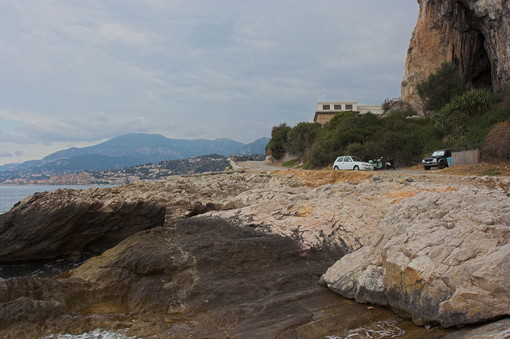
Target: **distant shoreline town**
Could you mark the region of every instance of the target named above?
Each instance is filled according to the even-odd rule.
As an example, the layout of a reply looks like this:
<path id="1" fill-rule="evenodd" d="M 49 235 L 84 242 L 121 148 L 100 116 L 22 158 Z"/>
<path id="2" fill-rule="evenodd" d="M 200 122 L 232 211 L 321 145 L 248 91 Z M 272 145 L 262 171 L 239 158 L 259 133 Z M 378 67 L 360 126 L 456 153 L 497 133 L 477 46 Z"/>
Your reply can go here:
<path id="1" fill-rule="evenodd" d="M 82 171 L 74 173 L 59 174 L 51 170 L 46 170 L 36 173 L 21 173 L 0 180 L 0 185 L 122 185 L 132 183 L 136 181 L 145 180 L 151 181 L 161 179 L 173 175 L 193 174 L 223 171 L 228 168 L 230 159 L 231 158 L 216 154 L 211 154 L 202 156 L 184 159 L 161 161 L 161 162 L 101 171 Z M 252 155 L 235 157 L 237 161 L 256 160 L 264 160 L 265 156 L 261 154 L 254 154 Z"/>

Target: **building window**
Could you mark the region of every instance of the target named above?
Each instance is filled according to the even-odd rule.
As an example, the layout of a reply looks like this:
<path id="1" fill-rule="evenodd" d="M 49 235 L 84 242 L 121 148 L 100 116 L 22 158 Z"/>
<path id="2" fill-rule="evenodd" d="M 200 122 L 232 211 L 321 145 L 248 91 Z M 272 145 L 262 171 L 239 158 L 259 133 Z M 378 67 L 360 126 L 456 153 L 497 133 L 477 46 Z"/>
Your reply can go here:
<path id="1" fill-rule="evenodd" d="M 345 106 L 346 110 L 352 110 L 353 109 L 353 105 L 348 104 L 346 105 Z"/>
<path id="2" fill-rule="evenodd" d="M 329 110 L 330 109 L 330 105 L 323 105 L 323 110 Z"/>
<path id="3" fill-rule="evenodd" d="M 338 104 L 340 105 L 334 105 L 334 109 L 337 110 L 341 110 L 342 109 L 342 105 Z"/>

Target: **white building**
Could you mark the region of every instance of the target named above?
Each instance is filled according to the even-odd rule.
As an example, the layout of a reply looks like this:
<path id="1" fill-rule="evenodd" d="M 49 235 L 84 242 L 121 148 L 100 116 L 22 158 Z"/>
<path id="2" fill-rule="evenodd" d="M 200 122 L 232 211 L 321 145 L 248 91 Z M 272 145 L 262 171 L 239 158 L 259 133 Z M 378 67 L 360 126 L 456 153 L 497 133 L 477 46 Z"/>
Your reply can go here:
<path id="1" fill-rule="evenodd" d="M 323 124 L 330 120 L 336 114 L 342 112 L 351 111 L 360 114 L 372 113 L 373 114 L 380 115 L 384 113 L 384 112 L 381 106 L 367 105 L 360 105 L 356 102 L 318 102 L 315 112 L 314 121 L 315 122 Z"/>

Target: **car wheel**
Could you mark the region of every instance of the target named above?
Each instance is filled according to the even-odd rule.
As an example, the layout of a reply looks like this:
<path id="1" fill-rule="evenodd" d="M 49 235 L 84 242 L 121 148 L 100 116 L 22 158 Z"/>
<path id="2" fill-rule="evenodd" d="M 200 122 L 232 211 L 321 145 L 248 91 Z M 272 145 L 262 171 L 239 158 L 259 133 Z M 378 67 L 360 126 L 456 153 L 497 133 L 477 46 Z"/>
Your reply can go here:
<path id="1" fill-rule="evenodd" d="M 424 170 L 429 170 L 430 168 L 430 166 L 424 166 Z"/>
<path id="2" fill-rule="evenodd" d="M 339 170 L 339 167 L 338 166 L 334 166 L 334 170 Z"/>
<path id="3" fill-rule="evenodd" d="M 443 169 L 445 168 L 445 164 L 444 161 L 440 161 L 438 165 L 438 169 Z"/>
<path id="4" fill-rule="evenodd" d="M 359 168 L 356 164 L 356 166 L 354 166 L 353 170 L 359 170 Z"/>

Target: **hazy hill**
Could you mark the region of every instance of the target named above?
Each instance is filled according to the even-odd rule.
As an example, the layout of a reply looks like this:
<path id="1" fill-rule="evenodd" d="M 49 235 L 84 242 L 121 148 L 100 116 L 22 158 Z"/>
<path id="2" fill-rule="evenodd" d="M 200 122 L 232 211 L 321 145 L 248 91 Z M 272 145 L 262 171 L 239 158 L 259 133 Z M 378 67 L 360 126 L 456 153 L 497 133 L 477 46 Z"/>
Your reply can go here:
<path id="1" fill-rule="evenodd" d="M 14 175 L 19 172 L 27 173 L 49 172 L 56 173 L 73 172 L 83 170 L 90 170 L 94 171 L 101 170 L 116 169 L 143 164 L 152 163 L 168 160 L 173 160 L 190 158 L 208 154 L 218 154 L 224 156 L 254 154 L 265 154 L 265 147 L 269 140 L 268 138 L 261 138 L 250 144 L 244 144 L 230 139 L 222 138 L 213 140 L 199 139 L 192 140 L 176 139 L 170 139 L 158 134 L 147 134 L 138 133 L 119 136 L 93 146 L 78 148 L 74 147 L 53 153 L 40 160 L 32 160 L 15 166 L 11 165 L 0 166 L 0 172 L 4 172 L 4 177 L 8 172 Z"/>

